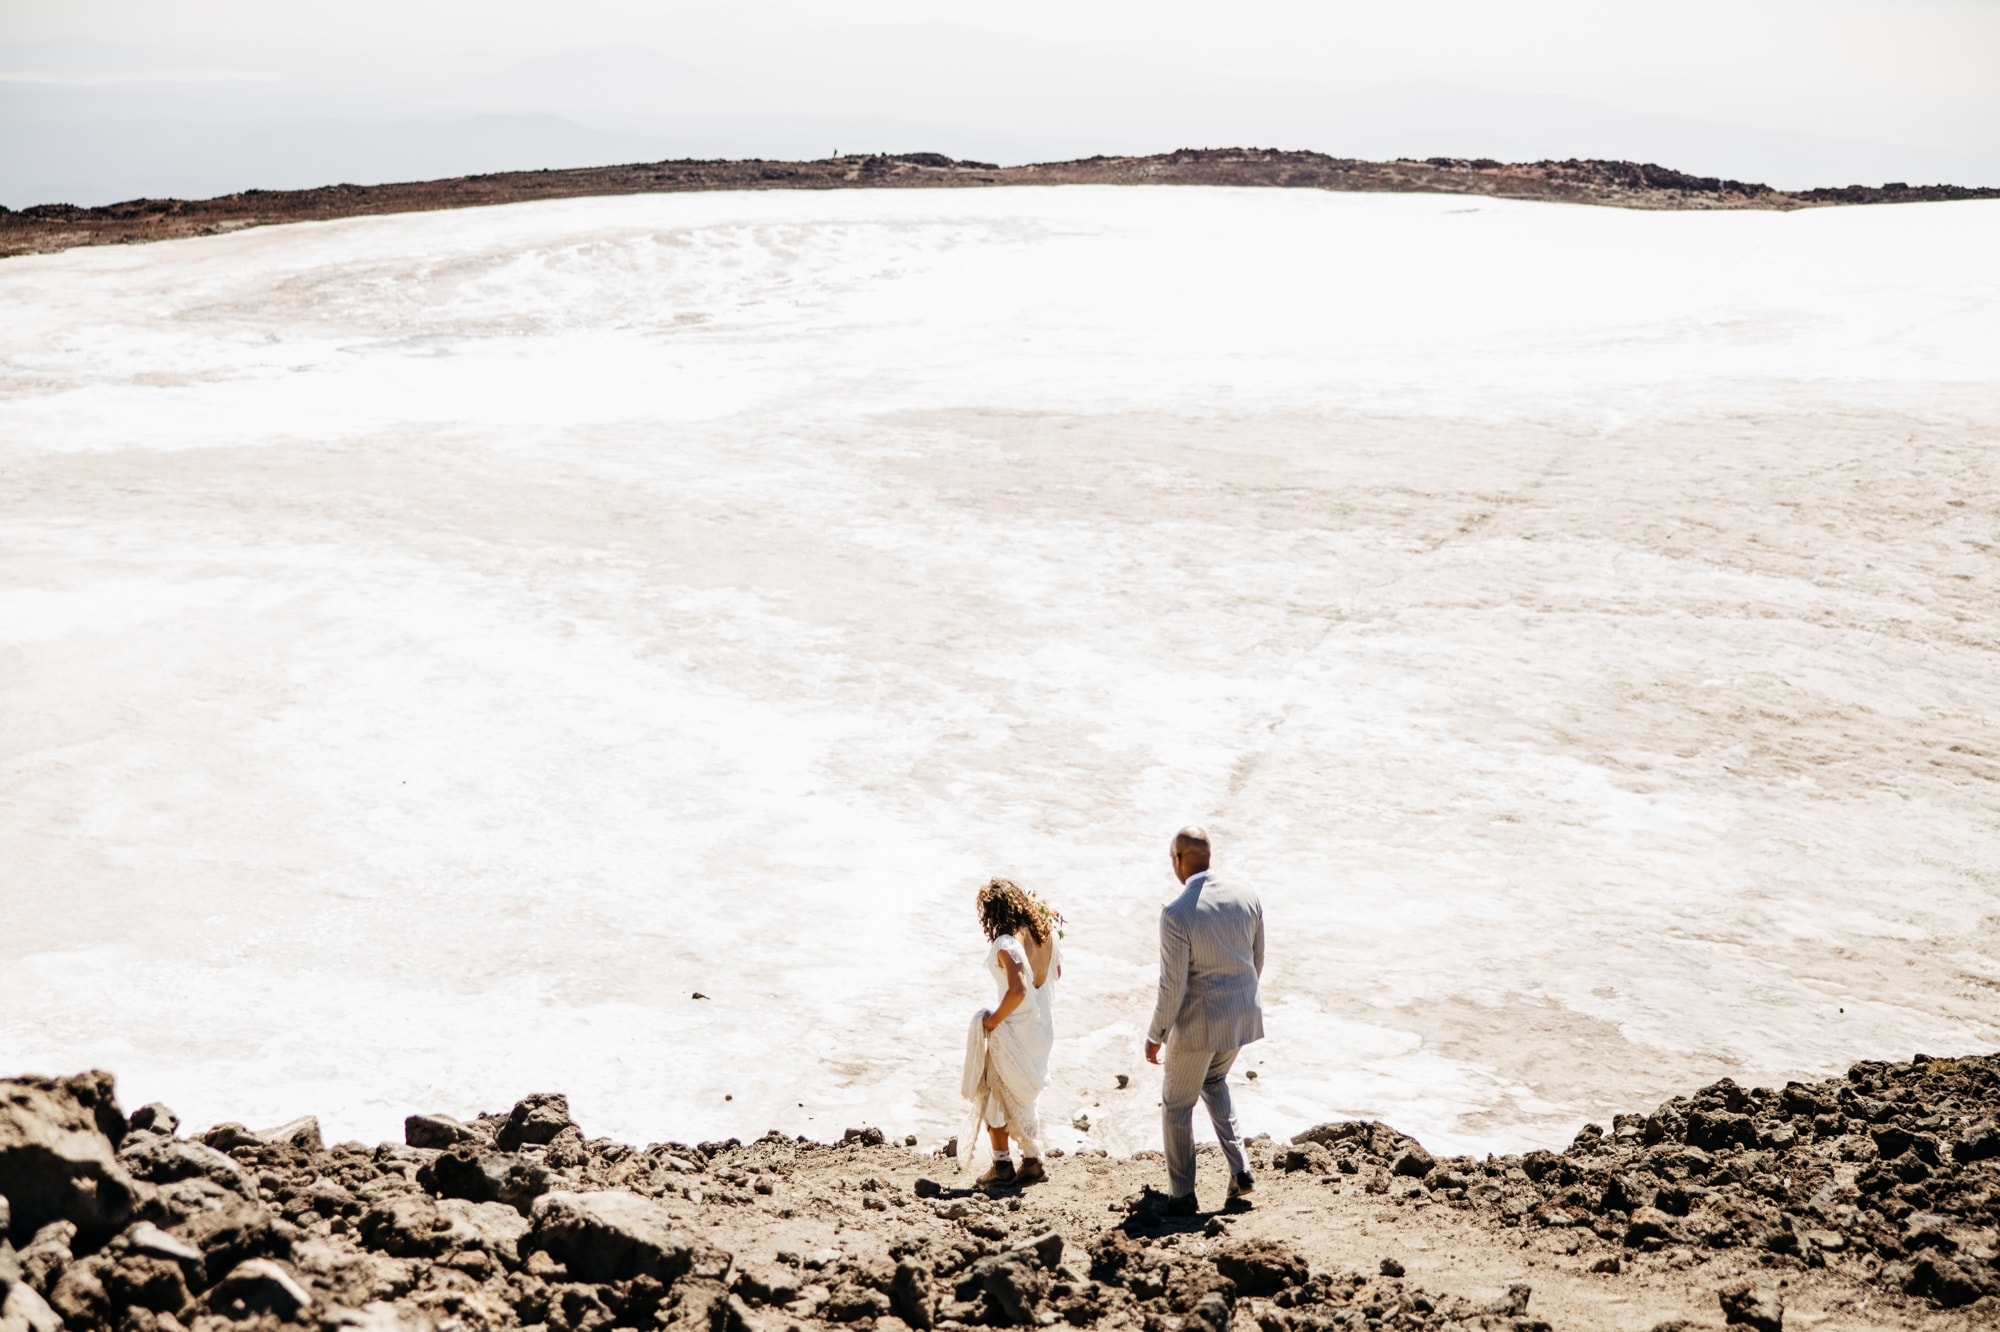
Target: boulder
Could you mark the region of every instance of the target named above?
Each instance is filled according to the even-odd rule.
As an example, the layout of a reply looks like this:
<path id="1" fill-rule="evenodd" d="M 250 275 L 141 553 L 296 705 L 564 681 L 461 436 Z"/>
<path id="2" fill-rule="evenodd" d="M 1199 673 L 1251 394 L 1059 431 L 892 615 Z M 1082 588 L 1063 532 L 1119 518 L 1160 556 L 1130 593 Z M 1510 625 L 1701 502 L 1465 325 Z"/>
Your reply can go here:
<path id="1" fill-rule="evenodd" d="M 9 1285 L 0 1282 L 0 1332 L 62 1332 L 63 1320 L 37 1290 L 21 1281 Z"/>
<path id="2" fill-rule="evenodd" d="M 74 1223 L 64 1220 L 49 1223 L 40 1229 L 26 1246 L 18 1252 L 17 1261 L 22 1280 L 44 1295 L 48 1293 L 74 1258 L 71 1246 L 78 1231 Z"/>
<path id="3" fill-rule="evenodd" d="M 250 1259 L 288 1256 L 296 1230 L 275 1218 L 269 1211 L 257 1204 L 232 1198 L 221 1206 L 201 1210 L 173 1228 L 181 1238 L 200 1250 L 211 1273 L 226 1272 Z"/>
<path id="4" fill-rule="evenodd" d="M 107 1322 L 112 1306 L 100 1275 L 111 1263 L 107 1257 L 101 1255 L 68 1265 L 48 1296 L 48 1302 L 68 1326 L 81 1329 L 98 1327 Z"/>
<path id="5" fill-rule="evenodd" d="M 499 1202 L 516 1209 L 525 1216 L 531 1213 L 535 1200 L 549 1190 L 550 1177 L 547 1169 L 507 1153 L 489 1151 L 474 1143 L 464 1142 L 452 1147 L 418 1169 L 418 1183 L 438 1197 L 460 1198 L 476 1202 Z"/>
<path id="6" fill-rule="evenodd" d="M 197 1289 L 206 1282 L 203 1251 L 186 1240 L 167 1233 L 151 1222 L 142 1221 L 134 1224 L 112 1241 L 109 1250 L 115 1252 L 126 1252 L 177 1263 L 191 1286 Z"/>
<path id="7" fill-rule="evenodd" d="M 11 1201 L 10 1237 L 19 1244 L 53 1220 L 74 1222 L 85 1244 L 94 1247 L 122 1228 L 131 1216 L 141 1188 L 116 1158 L 116 1145 L 126 1132 L 125 1118 L 118 1112 L 109 1074 L 93 1073 L 61 1080 L 22 1078 L 0 1081 L 0 1193 Z"/>
<path id="8" fill-rule="evenodd" d="M 596 1283 L 650 1276 L 669 1286 L 689 1273 L 717 1281 L 728 1273 L 730 1257 L 696 1237 L 675 1231 L 667 1214 L 648 1199 L 622 1190 L 589 1193 L 555 1192 L 542 1195 L 532 1206 L 532 1233 L 527 1243 L 565 1266 L 573 1278 Z"/>
<path id="9" fill-rule="evenodd" d="M 203 1178 L 240 1195 L 251 1197 L 256 1192 L 239 1165 L 223 1152 L 201 1142 L 176 1139 L 150 1133 L 133 1133 L 119 1153 L 119 1162 L 134 1178 L 158 1185 L 166 1185 L 193 1178 Z"/>
<path id="10" fill-rule="evenodd" d="M 790 1268 L 755 1266 L 738 1268 L 731 1284 L 734 1292 L 753 1305 L 784 1306 L 797 1299 L 800 1291 L 800 1281 Z"/>
<path id="11" fill-rule="evenodd" d="M 1688 1114 L 1684 1139 L 1689 1145 L 1713 1152 L 1732 1147 L 1754 1148 L 1759 1141 L 1755 1122 L 1750 1116 L 1726 1110 L 1696 1109 Z"/>
<path id="12" fill-rule="evenodd" d="M 589 1159 L 589 1151 L 580 1132 L 572 1125 L 563 1129 L 550 1141 L 543 1159 L 546 1166 L 551 1169 L 572 1169 L 585 1165 Z"/>
<path id="13" fill-rule="evenodd" d="M 440 1212 L 438 1203 L 426 1194 L 398 1193 L 377 1200 L 361 1214 L 357 1228 L 363 1244 L 373 1250 L 401 1258 L 434 1257 L 444 1252 L 451 1221 Z"/>
<path id="14" fill-rule="evenodd" d="M 208 1292 L 204 1302 L 211 1311 L 238 1320 L 266 1313 L 285 1320 L 294 1320 L 312 1305 L 312 1297 L 286 1268 L 268 1259 L 251 1259 L 235 1267 Z"/>
<path id="15" fill-rule="evenodd" d="M 154 1312 L 179 1316 L 190 1313 L 193 1302 L 182 1265 L 175 1260 L 137 1252 L 107 1253 L 90 1261 L 97 1263 L 110 1262 L 99 1270 L 99 1278 L 114 1316 L 130 1309 L 141 1308 Z"/>
<path id="16" fill-rule="evenodd" d="M 531 1231 L 528 1221 L 514 1208 L 498 1202 L 476 1202 L 460 1199 L 442 1199 L 436 1205 L 437 1215 L 443 1220 L 442 1241 L 444 1252 L 455 1250 L 484 1252 L 502 1260 L 509 1267 L 518 1266 L 521 1254 L 521 1243 Z"/>
<path id="17" fill-rule="evenodd" d="M 1040 1303 L 1048 1294 L 1048 1282 L 1036 1263 L 1023 1253 L 1013 1252 L 982 1260 L 973 1269 L 987 1300 L 988 1321 L 1003 1325 L 1034 1326 Z"/>
<path id="18" fill-rule="evenodd" d="M 1917 1259 L 1902 1287 L 1906 1293 L 1922 1297 L 1948 1308 L 1962 1307 L 1979 1299 L 1992 1288 L 1992 1283 L 1941 1254 L 1933 1254 Z"/>
<path id="19" fill-rule="evenodd" d="M 1674 1220 L 1668 1213 L 1652 1207 L 1641 1207 L 1633 1212 L 1622 1241 L 1629 1247 L 1638 1248 L 1650 1245 L 1656 1247 L 1678 1241 L 1679 1236 L 1674 1226 Z"/>
<path id="20" fill-rule="evenodd" d="M 228 1152 L 244 1147 L 291 1146 L 309 1152 L 323 1152 L 324 1144 L 316 1116 L 307 1115 L 275 1128 L 255 1132 L 235 1123 L 220 1124 L 199 1135 L 202 1143 L 219 1151 Z"/>
<path id="21" fill-rule="evenodd" d="M 404 1122 L 405 1142 L 409 1147 L 444 1150 L 458 1144 L 481 1141 L 480 1135 L 468 1126 L 442 1114 L 409 1115 Z"/>
<path id="22" fill-rule="evenodd" d="M 128 1127 L 133 1131 L 149 1131 L 171 1136 L 177 1132 L 180 1124 L 179 1118 L 171 1109 L 160 1103 L 154 1102 L 143 1106 L 133 1112 L 128 1119 Z"/>
<path id="23" fill-rule="evenodd" d="M 1952 1148 L 1953 1159 L 1962 1164 L 1967 1164 L 2000 1156 L 2000 1128 L 1991 1119 L 1976 1123 L 1962 1133 Z"/>
<path id="24" fill-rule="evenodd" d="M 925 1332 L 933 1326 L 935 1319 L 935 1299 L 930 1270 L 924 1266 L 906 1259 L 899 1263 L 892 1279 L 889 1295 L 893 1311 L 909 1326 Z"/>
<path id="25" fill-rule="evenodd" d="M 1230 1279 L 1242 1296 L 1268 1298 L 1289 1286 L 1303 1286 L 1311 1278 L 1308 1264 L 1282 1243 L 1265 1240 L 1248 1240 L 1227 1245 L 1215 1252 L 1211 1259 L 1220 1273 Z"/>
<path id="26" fill-rule="evenodd" d="M 547 1145 L 565 1128 L 573 1126 L 565 1095 L 553 1093 L 533 1093 L 518 1102 L 496 1135 L 496 1146 L 505 1151 L 516 1151 L 523 1145 Z"/>
<path id="27" fill-rule="evenodd" d="M 1431 1172 L 1435 1165 L 1434 1158 L 1421 1146 L 1413 1142 L 1395 1157 L 1392 1170 L 1395 1175 L 1420 1179 Z"/>
<path id="28" fill-rule="evenodd" d="M 1745 1280 L 1718 1290 L 1718 1297 L 1727 1325 L 1748 1327 L 1753 1332 L 1782 1332 L 1783 1314 L 1782 1302 L 1775 1292 L 1761 1291 Z"/>
<path id="29" fill-rule="evenodd" d="M 1202 1332 L 1229 1332 L 1233 1310 L 1227 1299 L 1221 1293 L 1211 1292 L 1202 1296 L 1195 1304 L 1184 1326 L 1191 1331 L 1198 1328 Z"/>

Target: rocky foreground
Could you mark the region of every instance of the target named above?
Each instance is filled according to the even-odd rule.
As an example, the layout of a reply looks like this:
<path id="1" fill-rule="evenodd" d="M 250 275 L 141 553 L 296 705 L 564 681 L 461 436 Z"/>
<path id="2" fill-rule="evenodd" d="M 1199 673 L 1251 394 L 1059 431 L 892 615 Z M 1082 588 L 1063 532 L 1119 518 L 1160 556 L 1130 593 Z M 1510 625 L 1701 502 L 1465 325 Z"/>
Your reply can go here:
<path id="1" fill-rule="evenodd" d="M 260 1132 L 228 1123 L 188 1137 L 165 1106 L 120 1110 L 109 1074 L 0 1080 L 0 1332 L 216 1332 L 675 1329 L 704 1332 L 899 1332 L 979 1326 L 1142 1328 L 1151 1332 L 1326 1332 L 1330 1329 L 1781 1328 L 2000 1326 L 2000 1057 L 1918 1058 L 1907 1064 L 1862 1063 L 1826 1083 L 1746 1090 L 1727 1080 L 1604 1127 L 1588 1124 L 1565 1152 L 1443 1160 L 1379 1122 L 1326 1123 L 1286 1143 L 1255 1141 L 1256 1204 L 1179 1221 L 1157 1214 L 1158 1153 L 1117 1160 L 1092 1152 L 1050 1161 L 1050 1183 L 990 1197 L 971 1191 L 949 1161 L 863 1128 L 830 1145 L 783 1137 L 643 1147 L 583 1136 L 561 1095 L 541 1094 L 472 1122 L 412 1115 L 402 1144 L 325 1146 L 312 1118 Z M 1203 1196 L 1220 1195 L 1221 1164 L 1204 1158 Z"/>
<path id="2" fill-rule="evenodd" d="M 1113 156 L 1005 167 L 929 153 L 842 156 L 812 161 L 680 160 L 587 168 L 514 172 L 372 186 L 344 185 L 293 191 L 252 190 L 205 200 L 139 199 L 93 208 L 53 202 L 15 211 L 0 206 L 0 256 L 203 235 L 279 223 L 590 196 L 723 190 L 968 187 L 1071 184 L 1256 186 L 1357 192 L 1444 193 L 1655 209 L 1790 209 L 1834 205 L 2000 198 L 2000 189 L 1900 183 L 1783 192 L 1758 183 L 1694 175 L 1654 164 L 1578 159 L 1521 163 L 1441 157 L 1374 162 L 1310 152 L 1233 148 L 1182 150 L 1147 156 Z"/>

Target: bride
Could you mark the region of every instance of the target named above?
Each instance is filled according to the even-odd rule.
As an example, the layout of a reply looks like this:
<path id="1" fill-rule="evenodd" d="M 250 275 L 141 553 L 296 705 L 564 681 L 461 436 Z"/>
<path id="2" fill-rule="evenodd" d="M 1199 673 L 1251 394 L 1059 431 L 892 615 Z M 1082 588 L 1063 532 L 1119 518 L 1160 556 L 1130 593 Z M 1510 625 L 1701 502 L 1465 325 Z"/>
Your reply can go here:
<path id="1" fill-rule="evenodd" d="M 1052 993 L 1062 972 L 1058 933 L 1062 917 L 1008 879 L 995 878 L 978 891 L 975 910 L 990 944 L 985 960 L 1002 995 L 996 1006 L 977 1015 L 969 1033 L 963 1092 L 975 1106 L 975 1122 L 966 1138 L 968 1159 L 982 1124 L 988 1129 L 994 1158 L 992 1167 L 977 1180 L 981 1188 L 1034 1184 L 1045 1179 L 1036 1100 L 1048 1082 L 1048 1064 L 1053 1038 Z M 1010 1138 L 1020 1146 L 1021 1160 L 1017 1169 L 1010 1148 Z"/>

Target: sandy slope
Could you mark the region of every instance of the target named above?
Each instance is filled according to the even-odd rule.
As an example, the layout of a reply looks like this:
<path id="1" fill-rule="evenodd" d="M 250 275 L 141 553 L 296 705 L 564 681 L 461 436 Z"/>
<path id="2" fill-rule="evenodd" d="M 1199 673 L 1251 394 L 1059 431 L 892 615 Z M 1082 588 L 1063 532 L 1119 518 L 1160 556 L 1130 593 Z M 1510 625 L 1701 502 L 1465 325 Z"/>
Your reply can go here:
<path id="1" fill-rule="evenodd" d="M 563 1087 L 592 1128 L 636 1141 L 774 1126 L 813 1137 L 858 1121 L 933 1137 L 952 1131 L 964 1018 L 990 998 L 969 900 L 987 874 L 1015 873 L 1071 915 L 1050 1112 L 1064 1147 L 1155 1145 L 1150 1099 L 1111 1086 L 1138 1072 L 1171 829 L 1203 818 L 1273 921 L 1267 1026 L 1245 1122 L 1282 1138 L 1328 1118 L 1381 1117 L 1442 1150 L 1520 1150 L 1725 1074 L 1749 1084 L 1838 1071 L 1854 1058 L 1997 1043 L 2000 710 L 1998 203 L 1694 214 L 1311 191 L 1069 189 L 664 195 L 368 218 L 0 265 L 0 757 L 0 1046 L 28 1067 L 105 1066 L 199 1122 L 318 1114 L 334 1136 L 384 1139 L 413 1104 L 467 1114 L 537 1086 Z"/>

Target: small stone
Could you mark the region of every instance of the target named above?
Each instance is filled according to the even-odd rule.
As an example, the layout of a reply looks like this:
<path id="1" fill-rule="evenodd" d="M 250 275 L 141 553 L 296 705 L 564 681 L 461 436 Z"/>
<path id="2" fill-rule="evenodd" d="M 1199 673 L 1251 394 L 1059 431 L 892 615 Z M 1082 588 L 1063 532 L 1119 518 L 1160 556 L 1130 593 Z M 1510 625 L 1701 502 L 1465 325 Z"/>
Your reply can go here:
<path id="1" fill-rule="evenodd" d="M 919 1198 L 933 1198 L 940 1197 L 944 1192 L 942 1184 L 937 1181 L 921 1177 L 914 1182 L 913 1189 L 914 1195 Z"/>
<path id="2" fill-rule="evenodd" d="M 1613 1275 L 1619 1275 L 1622 1270 L 1622 1261 L 1618 1256 L 1613 1255 L 1598 1259 L 1591 1266 L 1590 1271 L 1594 1273 Z"/>
<path id="3" fill-rule="evenodd" d="M 1380 1261 L 1379 1268 L 1381 1275 L 1394 1278 L 1401 1278 L 1407 1273 L 1403 1263 L 1392 1257 L 1385 1257 Z"/>
<path id="4" fill-rule="evenodd" d="M 1129 1087 L 1130 1081 L 1129 1075 L 1121 1073 L 1116 1075 L 1116 1085 L 1118 1089 L 1125 1089 Z"/>

